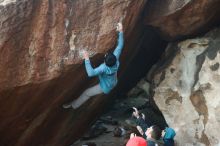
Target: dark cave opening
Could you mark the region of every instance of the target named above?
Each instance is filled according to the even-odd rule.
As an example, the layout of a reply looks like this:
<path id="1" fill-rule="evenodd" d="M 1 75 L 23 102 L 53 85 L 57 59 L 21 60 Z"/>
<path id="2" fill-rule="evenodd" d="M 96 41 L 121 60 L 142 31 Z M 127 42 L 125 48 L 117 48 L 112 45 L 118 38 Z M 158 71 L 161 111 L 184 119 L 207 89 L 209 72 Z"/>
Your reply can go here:
<path id="1" fill-rule="evenodd" d="M 156 64 L 165 50 L 166 46 L 167 46 L 168 42 L 161 39 L 159 35 L 155 32 L 153 28 L 149 27 L 146 26 L 143 33 L 142 37 L 138 45 L 140 47 L 136 48 L 138 50 L 133 59 L 129 64 L 129 65 L 123 75 L 120 79 L 118 87 L 118 94 L 126 94 L 129 90 L 135 86 L 140 79 L 144 78 L 153 65 Z"/>
<path id="2" fill-rule="evenodd" d="M 152 66 L 156 64 L 159 61 L 167 46 L 168 42 L 162 39 L 158 34 L 153 28 L 148 26 L 144 26 L 143 29 L 142 34 L 137 45 L 138 47 L 134 49 L 138 51 L 131 55 L 134 55 L 132 59 L 129 63 L 122 75 L 119 79 L 119 82 L 116 89 L 116 94 L 115 99 L 122 98 L 127 98 L 127 95 L 130 90 L 135 87 L 138 82 L 142 79 L 146 79 L 146 77 Z M 161 129 L 162 129 L 167 126 L 167 124 L 163 116 L 153 99 L 153 91 L 150 96 L 145 95 L 147 100 L 149 98 L 149 102 L 144 103 L 138 107 L 137 108 L 146 115 L 146 118 L 151 125 L 155 124 L 161 127 Z M 123 113 L 128 115 L 126 116 L 129 118 L 131 111 L 127 110 L 128 111 Z M 151 83 L 151 80 L 147 80 L 147 82 Z"/>

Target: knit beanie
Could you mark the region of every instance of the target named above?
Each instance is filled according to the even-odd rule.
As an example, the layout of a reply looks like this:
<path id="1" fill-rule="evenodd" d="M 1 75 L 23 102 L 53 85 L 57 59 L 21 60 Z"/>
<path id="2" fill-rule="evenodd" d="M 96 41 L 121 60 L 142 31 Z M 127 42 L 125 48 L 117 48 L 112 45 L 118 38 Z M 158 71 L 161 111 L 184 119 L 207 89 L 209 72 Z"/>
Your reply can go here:
<path id="1" fill-rule="evenodd" d="M 173 139 L 175 137 L 176 133 L 175 133 L 174 129 L 166 127 L 165 130 L 164 140 L 165 139 Z"/>

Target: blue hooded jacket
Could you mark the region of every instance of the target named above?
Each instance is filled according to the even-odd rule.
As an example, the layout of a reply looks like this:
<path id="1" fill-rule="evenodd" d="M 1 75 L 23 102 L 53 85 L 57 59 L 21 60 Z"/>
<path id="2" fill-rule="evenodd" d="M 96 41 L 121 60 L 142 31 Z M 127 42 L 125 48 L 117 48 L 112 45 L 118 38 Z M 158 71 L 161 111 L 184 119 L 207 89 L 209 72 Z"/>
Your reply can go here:
<path id="1" fill-rule="evenodd" d="M 174 138 L 176 134 L 174 130 L 174 129 L 166 127 L 165 130 L 165 134 L 163 138 L 164 144 L 166 146 L 174 146 Z"/>
<path id="2" fill-rule="evenodd" d="M 109 67 L 104 63 L 103 63 L 96 68 L 94 70 L 93 67 L 92 68 L 91 64 L 90 60 L 85 60 L 85 66 L 87 73 L 89 77 L 98 76 L 100 81 L 99 83 L 102 90 L 105 94 L 107 94 L 116 86 L 117 82 L 117 73 L 119 66 L 119 58 L 122 51 L 122 50 L 124 43 L 123 32 L 119 32 L 118 41 L 117 47 L 115 49 L 113 53 L 116 57 L 117 60 L 115 65 L 111 67 Z"/>

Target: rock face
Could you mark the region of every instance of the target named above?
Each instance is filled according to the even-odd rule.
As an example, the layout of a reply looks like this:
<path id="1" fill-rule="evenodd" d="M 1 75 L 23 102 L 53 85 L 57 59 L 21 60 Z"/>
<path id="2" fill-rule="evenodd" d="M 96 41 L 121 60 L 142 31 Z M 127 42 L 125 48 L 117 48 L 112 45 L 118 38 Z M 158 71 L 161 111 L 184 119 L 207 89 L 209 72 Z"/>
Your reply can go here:
<path id="1" fill-rule="evenodd" d="M 9 146 L 14 145 L 20 146 L 31 145 L 50 145 L 57 146 L 70 144 L 79 137 L 88 126 L 91 121 L 95 118 L 100 108 L 103 98 L 98 98 L 94 101 L 89 103 L 86 108 L 77 112 L 62 110 L 61 105 L 65 102 L 72 100 L 78 96 L 83 90 L 89 86 L 89 82 L 85 72 L 80 52 L 86 48 L 94 58 L 94 63 L 101 60 L 100 54 L 105 52 L 115 47 L 117 36 L 115 30 L 116 23 L 122 19 L 124 26 L 125 36 L 129 38 L 141 12 L 145 6 L 146 0 L 140 0 L 136 1 L 130 0 L 86 0 L 88 1 L 80 0 L 24 0 L 20 1 L 12 0 L 0 0 L 0 92 L 0 141 L 1 145 Z M 131 52 L 131 49 L 126 52 Z"/>
<path id="2" fill-rule="evenodd" d="M 218 17 L 219 11 L 220 1 L 218 0 L 211 0 L 213 1 L 207 0 L 150 0 L 147 4 L 145 22 L 147 25 L 151 25 L 157 29 L 163 37 L 164 39 L 169 40 L 178 39 L 185 36 L 194 35 L 205 31 L 215 24 L 219 19 L 219 15 Z"/>
<path id="3" fill-rule="evenodd" d="M 217 29 L 210 32 L 206 35 L 204 37 L 186 40 L 178 43 L 170 43 L 166 51 L 164 59 L 154 69 L 155 74 L 153 78 L 154 88 L 154 100 L 163 114 L 168 124 L 177 131 L 176 142 L 181 146 L 200 145 L 212 146 L 220 144 L 219 128 L 220 128 L 219 112 L 220 106 L 220 71 L 219 67 L 220 57 L 220 29 Z"/>

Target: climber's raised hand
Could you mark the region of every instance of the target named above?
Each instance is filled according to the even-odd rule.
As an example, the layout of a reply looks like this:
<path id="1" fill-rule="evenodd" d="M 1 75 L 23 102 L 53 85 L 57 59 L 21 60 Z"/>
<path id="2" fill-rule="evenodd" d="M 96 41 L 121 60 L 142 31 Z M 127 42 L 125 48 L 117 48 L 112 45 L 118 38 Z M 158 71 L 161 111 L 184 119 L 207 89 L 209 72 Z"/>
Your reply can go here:
<path id="1" fill-rule="evenodd" d="M 85 60 L 89 60 L 89 55 L 88 51 L 84 50 L 83 53 L 83 57 Z"/>
<path id="2" fill-rule="evenodd" d="M 120 21 L 117 25 L 117 26 L 116 30 L 120 32 L 123 32 L 123 27 L 121 22 Z"/>

